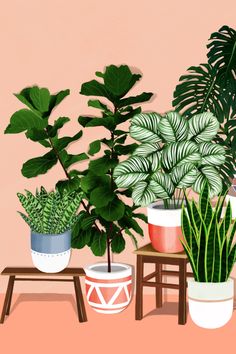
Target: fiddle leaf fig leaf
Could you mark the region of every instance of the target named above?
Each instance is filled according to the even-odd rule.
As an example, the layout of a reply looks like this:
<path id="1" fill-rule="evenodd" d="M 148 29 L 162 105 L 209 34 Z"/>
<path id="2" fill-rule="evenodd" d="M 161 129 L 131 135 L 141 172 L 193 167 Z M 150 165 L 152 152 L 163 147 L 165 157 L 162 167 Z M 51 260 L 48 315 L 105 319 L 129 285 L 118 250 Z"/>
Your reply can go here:
<path id="1" fill-rule="evenodd" d="M 101 216 L 107 221 L 116 221 L 122 218 L 124 214 L 125 210 L 125 206 L 123 202 L 116 197 L 113 200 L 108 203 L 109 204 L 102 208 L 96 208 L 96 212 Z"/>
<path id="2" fill-rule="evenodd" d="M 93 141 L 91 144 L 90 142 L 88 154 L 92 156 L 96 153 L 100 151 L 101 147 L 101 143 L 100 140 L 97 140 Z"/>
<path id="3" fill-rule="evenodd" d="M 70 121 L 71 120 L 67 117 L 59 117 L 58 119 L 54 121 L 54 124 L 51 128 L 50 126 L 49 133 L 50 137 L 53 137 L 57 134 L 58 130 L 62 128 L 66 123 Z"/>
<path id="4" fill-rule="evenodd" d="M 46 88 L 40 88 L 37 86 L 35 86 L 30 89 L 30 97 L 33 103 L 35 108 L 42 113 L 47 112 L 49 107 L 50 99 L 50 93 L 48 89 Z"/>
<path id="5" fill-rule="evenodd" d="M 114 65 L 111 65 L 107 67 L 104 75 L 104 79 L 105 87 L 114 95 L 120 97 L 124 96 L 130 88 L 132 78 L 132 74 L 128 66 L 124 65 L 122 65 L 118 67 Z"/>
<path id="6" fill-rule="evenodd" d="M 100 176 L 106 174 L 110 169 L 115 167 L 117 165 L 118 161 L 117 159 L 110 159 L 109 156 L 104 156 L 104 157 L 94 160 L 90 161 L 89 165 L 89 169 L 96 175 Z"/>
<path id="7" fill-rule="evenodd" d="M 91 249 L 92 251 L 95 256 L 102 256 L 105 254 L 106 248 L 106 235 L 104 232 L 98 233 L 100 232 L 95 232 L 95 234 L 93 236 L 93 241 L 91 245 Z"/>
<path id="8" fill-rule="evenodd" d="M 65 137 L 58 139 L 53 138 L 54 145 L 57 150 L 60 151 L 64 149 L 71 143 L 75 141 L 80 139 L 81 138 L 83 133 L 82 130 L 80 131 L 72 137 Z"/>
<path id="9" fill-rule="evenodd" d="M 70 94 L 70 90 L 68 89 L 64 90 L 63 90 L 54 95 L 51 95 L 50 100 L 48 114 L 49 115 L 55 107 L 61 103 L 64 98 L 68 96 Z"/>
<path id="10" fill-rule="evenodd" d="M 114 199 L 115 195 L 113 191 L 107 186 L 101 186 L 92 190 L 90 196 L 90 200 L 91 204 L 99 208 L 104 207 L 109 204 L 108 203 Z"/>
<path id="11" fill-rule="evenodd" d="M 35 177 L 39 175 L 44 174 L 57 163 L 57 157 L 52 149 L 51 151 L 40 157 L 38 157 L 31 159 L 24 163 L 21 171 L 24 177 L 30 178 Z"/>
<path id="12" fill-rule="evenodd" d="M 41 116 L 32 111 L 28 109 L 21 109 L 13 114 L 10 120 L 10 124 L 8 126 L 5 130 L 6 135 L 7 134 L 11 134 L 23 132 L 23 131 L 33 129 L 43 130 L 47 125 L 47 120 L 41 118 Z"/>
<path id="13" fill-rule="evenodd" d="M 116 234 L 112 239 L 111 246 L 112 252 L 115 253 L 119 254 L 120 253 L 125 249 L 125 242 L 126 244 L 124 237 L 123 238 L 122 234 Z"/>
<path id="14" fill-rule="evenodd" d="M 120 100 L 118 106 L 120 108 L 133 104 L 135 104 L 145 102 L 150 100 L 150 99 L 153 95 L 153 93 L 151 93 L 143 92 L 142 94 L 138 95 L 133 97 L 133 96 L 126 98 Z"/>

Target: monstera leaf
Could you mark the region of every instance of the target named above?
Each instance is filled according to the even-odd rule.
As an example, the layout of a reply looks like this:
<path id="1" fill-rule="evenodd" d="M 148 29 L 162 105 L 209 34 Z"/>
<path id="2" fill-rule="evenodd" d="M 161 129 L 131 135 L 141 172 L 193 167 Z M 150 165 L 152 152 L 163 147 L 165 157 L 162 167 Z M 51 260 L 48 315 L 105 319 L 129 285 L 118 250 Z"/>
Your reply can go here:
<path id="1" fill-rule="evenodd" d="M 176 87 L 174 94 L 174 99 L 172 103 L 173 107 L 189 118 L 196 114 L 203 113 L 201 112 L 209 111 L 213 113 L 221 123 L 224 121 L 225 115 L 228 110 L 228 104 L 225 93 L 223 95 L 223 90 L 216 79 L 217 75 L 217 69 L 209 64 L 202 64 L 199 66 L 191 66 L 188 70 L 188 74 L 181 76 L 179 80 L 181 82 Z"/>
<path id="2" fill-rule="evenodd" d="M 208 58 L 208 62 L 215 67 L 218 71 L 218 82 L 222 83 L 223 85 L 228 84 L 231 90 L 233 89 L 235 93 L 235 87 L 236 67 L 236 31 L 228 26 L 223 26 L 216 32 L 212 33 L 210 39 L 210 43 L 206 46 L 209 50 L 208 55 L 207 53 Z"/>

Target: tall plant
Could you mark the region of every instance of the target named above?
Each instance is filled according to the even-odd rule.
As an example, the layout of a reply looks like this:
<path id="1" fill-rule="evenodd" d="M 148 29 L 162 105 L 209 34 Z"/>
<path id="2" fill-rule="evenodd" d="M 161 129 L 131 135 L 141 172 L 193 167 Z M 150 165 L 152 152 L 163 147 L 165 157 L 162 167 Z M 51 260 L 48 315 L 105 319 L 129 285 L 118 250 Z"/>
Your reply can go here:
<path id="1" fill-rule="evenodd" d="M 28 107 L 14 113 L 5 132 L 9 134 L 25 132 L 26 137 L 44 146 L 49 151 L 42 156 L 31 159 L 23 164 L 22 174 L 29 179 L 45 173 L 57 163 L 60 163 L 66 178 L 57 182 L 57 189 L 62 190 L 83 192 L 83 198 L 81 202 L 83 209 L 79 212 L 78 221 L 73 231 L 72 247 L 81 248 L 88 245 L 96 256 L 103 256 L 107 249 L 108 263 L 108 271 L 111 271 L 111 252 L 120 253 L 125 247 L 124 233 L 128 235 L 136 243 L 134 231 L 142 235 L 144 233 L 135 219 L 135 217 L 146 221 L 145 215 L 133 212 L 137 207 L 127 205 L 121 199 L 130 197 L 130 190 L 118 190 L 113 177 L 113 172 L 122 155 L 130 154 L 136 148 L 136 144 L 125 144 L 127 133 L 120 125 L 142 111 L 140 106 L 135 108 L 132 106 L 147 101 L 151 98 L 152 93 L 144 92 L 136 96 L 127 96 L 128 93 L 141 77 L 141 74 L 133 74 L 127 65 L 117 66 L 111 65 L 106 68 L 104 73 L 96 71 L 96 75 L 100 80 L 94 80 L 84 83 L 81 88 L 81 94 L 88 96 L 98 96 L 108 100 L 109 105 L 97 99 L 88 100 L 88 106 L 101 110 L 101 116 L 96 117 L 79 116 L 79 123 L 84 127 L 104 127 L 110 136 L 92 142 L 89 147 L 88 153 L 72 154 L 68 153 L 67 149 L 70 143 L 79 140 L 82 135 L 82 130 L 71 137 L 59 137 L 60 130 L 70 119 L 66 117 L 60 117 L 50 124 L 50 115 L 53 109 L 69 94 L 69 89 L 52 96 L 46 88 L 30 87 L 23 90 L 15 96 Z M 89 167 L 83 171 L 70 168 L 77 162 L 88 159 L 90 155 Z M 94 159 L 94 155 L 98 153 L 103 156 Z"/>
<path id="2" fill-rule="evenodd" d="M 212 113 L 204 113 L 194 116 L 187 121 L 186 117 L 182 117 L 176 112 L 169 112 L 164 116 L 154 113 L 138 114 L 131 120 L 130 133 L 132 137 L 142 143 L 134 150 L 131 157 L 119 164 L 116 168 L 114 173 L 115 181 L 120 188 L 133 188 L 132 197 L 136 205 L 141 205 L 145 206 L 158 199 L 162 199 L 166 209 L 172 207 L 178 208 L 182 203 L 183 197 L 183 191 L 187 188 L 192 187 L 198 194 L 206 180 L 209 182 L 211 198 L 221 192 L 222 186 L 222 181 L 219 174 L 219 169 L 225 160 L 225 152 L 224 147 L 212 142 L 219 128 L 219 123 Z"/>
<path id="3" fill-rule="evenodd" d="M 222 26 L 219 31 L 211 34 L 207 47 L 209 50 L 207 54 L 208 59 L 208 63 L 202 64 L 188 68 L 188 73 L 180 77 L 180 82 L 176 87 L 174 94 L 173 107 L 187 117 L 190 118 L 194 115 L 208 111 L 213 113 L 218 119 L 220 123 L 220 130 L 215 140 L 225 147 L 226 151 L 226 162 L 221 168 L 221 174 L 225 183 L 229 184 L 229 178 L 233 178 L 235 172 L 236 146 L 236 53 L 236 30 L 227 26 Z"/>

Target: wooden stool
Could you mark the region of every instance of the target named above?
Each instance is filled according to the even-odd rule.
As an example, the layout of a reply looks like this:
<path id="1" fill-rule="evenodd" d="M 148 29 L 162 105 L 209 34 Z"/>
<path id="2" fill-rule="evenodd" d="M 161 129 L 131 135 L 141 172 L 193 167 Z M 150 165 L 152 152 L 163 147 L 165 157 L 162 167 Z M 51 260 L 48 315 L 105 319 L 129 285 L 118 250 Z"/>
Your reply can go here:
<path id="1" fill-rule="evenodd" d="M 159 253 L 155 250 L 153 248 L 151 244 L 147 244 L 134 252 L 137 256 L 136 283 L 136 300 L 135 319 L 140 321 L 143 317 L 143 286 L 156 287 L 156 307 L 158 308 L 162 307 L 162 289 L 165 288 L 175 289 L 179 290 L 178 323 L 182 325 L 186 324 L 186 298 L 187 276 L 192 276 L 193 273 L 187 272 L 187 266 L 188 260 L 187 256 L 184 252 L 182 253 L 171 254 L 167 253 Z M 179 276 L 179 284 L 163 283 L 162 278 L 163 275 Z M 155 271 L 144 277 L 144 263 L 155 263 Z M 161 269 L 163 264 L 170 265 L 175 265 L 179 267 L 178 271 L 165 270 Z M 149 282 L 151 278 L 155 278 L 155 282 Z"/>
<path id="2" fill-rule="evenodd" d="M 17 267 L 13 268 L 8 267 L 2 271 L 1 275 L 9 276 L 9 279 L 1 316 L 0 323 L 4 323 L 5 316 L 9 315 L 14 284 L 15 281 L 52 281 L 73 282 L 74 284 L 77 306 L 79 322 L 86 322 L 87 320 L 86 312 L 84 304 L 82 292 L 80 282 L 80 276 L 84 276 L 86 274 L 82 268 L 65 268 L 62 272 L 56 273 L 44 273 L 35 268 L 28 267 L 22 268 Z M 52 278 L 48 278 L 49 276 L 58 277 L 58 279 Z M 72 277 L 72 279 L 65 279 L 65 277 Z"/>

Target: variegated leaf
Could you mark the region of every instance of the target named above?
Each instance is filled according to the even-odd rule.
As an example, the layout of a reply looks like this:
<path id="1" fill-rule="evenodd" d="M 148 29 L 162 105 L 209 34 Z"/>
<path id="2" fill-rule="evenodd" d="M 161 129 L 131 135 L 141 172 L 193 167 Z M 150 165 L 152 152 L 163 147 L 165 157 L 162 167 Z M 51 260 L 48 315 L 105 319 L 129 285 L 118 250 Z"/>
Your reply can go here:
<path id="1" fill-rule="evenodd" d="M 187 120 L 178 113 L 176 112 L 170 112 L 165 115 L 167 116 L 162 117 L 158 125 L 158 128 L 160 133 L 164 138 L 167 142 L 178 142 L 187 140 L 189 129 Z"/>
<path id="2" fill-rule="evenodd" d="M 199 151 L 202 157 L 202 162 L 200 162 L 204 165 L 214 165 L 212 166 L 218 165 L 222 165 L 225 161 L 225 150 L 223 146 L 209 142 L 199 143 Z"/>
<path id="3" fill-rule="evenodd" d="M 163 151 L 162 156 L 162 164 L 165 169 L 170 170 L 176 166 L 180 166 L 187 163 L 191 163 L 197 165 L 201 160 L 201 158 L 197 144 L 191 141 L 186 141 L 182 142 L 178 142 L 172 143 L 166 146 Z"/>
<path id="4" fill-rule="evenodd" d="M 134 116 L 131 121 L 130 132 L 131 137 L 140 142 L 150 143 L 154 143 L 161 142 L 162 140 L 158 132 L 158 124 L 160 121 L 161 116 L 154 112 L 152 113 L 141 113 Z"/>
<path id="5" fill-rule="evenodd" d="M 219 129 L 219 123 L 216 117 L 214 117 L 212 113 L 208 112 L 204 112 L 193 116 L 189 121 L 189 139 L 191 139 L 198 143 L 205 142 L 209 142 L 214 138 L 217 133 Z"/>
<path id="6" fill-rule="evenodd" d="M 157 143 L 143 143 L 136 148 L 133 154 L 133 156 L 140 156 L 145 157 L 150 161 L 152 168 L 153 171 L 156 171 L 160 164 L 161 155 L 160 150 L 160 145 Z"/>
<path id="7" fill-rule="evenodd" d="M 222 181 L 218 171 L 212 166 L 204 166 L 201 170 L 193 186 L 193 190 L 198 193 L 200 193 L 202 189 L 205 182 L 207 181 L 209 185 L 210 191 L 210 198 L 211 198 L 217 195 L 221 192 L 222 188 Z"/>
<path id="8" fill-rule="evenodd" d="M 152 175 L 152 181 L 156 183 L 154 184 L 153 182 L 152 189 L 154 193 L 155 193 L 157 198 L 164 199 L 166 199 L 171 198 L 174 193 L 175 188 L 173 183 L 169 174 L 165 173 L 157 172 Z"/>
<path id="9" fill-rule="evenodd" d="M 199 173 L 199 172 L 195 165 L 190 163 L 186 163 L 186 164 L 179 166 L 174 167 L 171 173 L 171 178 L 176 188 L 186 188 L 191 187 L 194 183 Z"/>
<path id="10" fill-rule="evenodd" d="M 141 181 L 136 184 L 133 190 L 132 197 L 133 200 L 136 205 L 145 206 L 151 203 L 156 200 L 156 197 L 154 191 L 153 192 L 151 183 L 152 181 L 149 183 L 145 181 Z"/>

